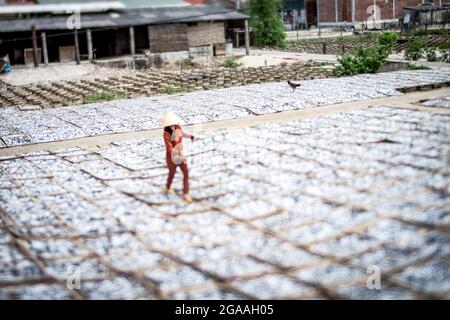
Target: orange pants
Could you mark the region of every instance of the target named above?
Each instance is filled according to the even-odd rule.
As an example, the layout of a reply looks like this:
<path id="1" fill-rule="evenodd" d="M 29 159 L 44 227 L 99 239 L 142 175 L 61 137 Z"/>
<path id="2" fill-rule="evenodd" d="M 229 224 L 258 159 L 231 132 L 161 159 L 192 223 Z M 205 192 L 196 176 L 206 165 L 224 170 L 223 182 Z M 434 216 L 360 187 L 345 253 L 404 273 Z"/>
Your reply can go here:
<path id="1" fill-rule="evenodd" d="M 169 171 L 167 181 L 167 186 L 166 184 L 167 189 L 169 189 L 171 185 L 176 172 L 176 170 L 178 166 L 180 167 L 183 174 L 183 194 L 188 194 L 189 192 L 189 173 L 187 164 L 183 162 L 182 164 L 177 165 L 171 161 L 167 161 L 167 165 L 169 169 Z"/>

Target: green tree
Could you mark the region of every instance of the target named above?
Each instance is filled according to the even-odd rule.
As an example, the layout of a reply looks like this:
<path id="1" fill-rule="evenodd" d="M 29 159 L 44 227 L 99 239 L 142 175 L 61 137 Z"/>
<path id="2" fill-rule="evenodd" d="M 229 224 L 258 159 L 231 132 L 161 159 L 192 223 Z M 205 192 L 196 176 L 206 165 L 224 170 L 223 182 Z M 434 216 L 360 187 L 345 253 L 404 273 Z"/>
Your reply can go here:
<path id="1" fill-rule="evenodd" d="M 281 7 L 281 0 L 251 0 L 249 6 L 251 18 L 251 25 L 253 30 L 255 45 L 260 47 L 267 46 L 276 46 L 285 47 L 285 33 L 283 24 L 282 24 L 280 11 Z"/>

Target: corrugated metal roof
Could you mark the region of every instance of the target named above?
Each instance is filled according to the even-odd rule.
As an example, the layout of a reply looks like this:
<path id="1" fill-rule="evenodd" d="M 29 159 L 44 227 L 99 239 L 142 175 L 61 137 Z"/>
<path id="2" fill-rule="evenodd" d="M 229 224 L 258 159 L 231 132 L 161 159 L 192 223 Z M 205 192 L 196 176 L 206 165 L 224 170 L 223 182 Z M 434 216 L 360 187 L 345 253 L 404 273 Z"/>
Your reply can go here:
<path id="1" fill-rule="evenodd" d="M 249 19 L 249 16 L 240 13 L 234 10 L 217 6 L 197 5 L 199 6 L 175 7 L 165 7 L 138 9 L 131 9 L 116 13 L 84 14 L 81 15 L 81 29 L 131 26 L 183 22 L 212 21 L 239 20 Z M 62 16 L 29 18 L 25 19 L 8 19 L 0 20 L 0 28 L 1 32 L 10 32 L 29 31 L 34 24 L 37 30 L 67 30 L 67 15 Z"/>
<path id="2" fill-rule="evenodd" d="M 420 4 L 416 6 L 405 6 L 404 9 L 407 10 L 414 11 L 418 11 L 423 12 L 430 11 L 435 10 L 433 11 L 443 10 L 447 10 L 449 9 L 448 5 L 445 4 L 441 6 L 440 5 L 436 5 L 429 3 L 423 3 L 425 4 Z"/>
<path id="3" fill-rule="evenodd" d="M 36 3 L 41 4 L 52 4 L 71 3 L 82 3 L 95 2 L 99 2 L 103 0 L 35 0 Z M 153 1 L 151 0 L 150 0 L 148 1 Z"/>
<path id="4" fill-rule="evenodd" d="M 136 8 L 151 7 L 172 6 L 187 6 L 192 5 L 188 2 L 183 0 L 122 0 L 122 1 L 126 6 L 128 8 Z"/>
<path id="5" fill-rule="evenodd" d="M 182 0 L 121 0 L 122 3 L 128 8 L 156 7 L 165 6 L 185 6 L 192 5 L 188 1 Z M 101 0 L 67 0 L 63 1 L 59 0 L 37 0 L 38 3 L 47 4 L 62 3 L 62 2 L 66 3 L 89 2 L 96 2 Z"/>
<path id="6" fill-rule="evenodd" d="M 95 1 L 97 2 L 74 3 L 63 3 L 47 4 L 25 5 L 14 5 L 0 6 L 0 15 L 28 14 L 33 14 L 50 13 L 57 14 L 66 13 L 70 11 L 74 12 L 75 10 L 82 13 L 97 12 L 104 12 L 112 10 L 120 10 L 126 8 L 124 4 L 120 1 Z"/>

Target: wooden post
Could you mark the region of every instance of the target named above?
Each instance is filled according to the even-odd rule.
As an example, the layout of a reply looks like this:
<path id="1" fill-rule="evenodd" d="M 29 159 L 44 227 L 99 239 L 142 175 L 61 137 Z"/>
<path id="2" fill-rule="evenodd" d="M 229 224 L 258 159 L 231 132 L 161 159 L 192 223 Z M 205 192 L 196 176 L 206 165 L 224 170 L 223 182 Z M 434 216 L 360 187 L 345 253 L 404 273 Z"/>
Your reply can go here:
<path id="1" fill-rule="evenodd" d="M 335 0 L 335 18 L 337 24 L 339 20 L 338 11 L 338 0 Z"/>
<path id="2" fill-rule="evenodd" d="M 396 17 L 396 0 L 394 0 L 392 1 L 393 5 L 393 18 L 395 21 Z"/>
<path id="3" fill-rule="evenodd" d="M 37 38 L 36 33 L 36 29 L 34 25 L 32 27 L 32 37 L 33 55 L 34 65 L 36 68 L 39 67 L 38 55 Z"/>
<path id="4" fill-rule="evenodd" d="M 75 53 L 75 57 L 77 65 L 81 64 L 80 63 L 80 53 L 79 46 L 78 35 L 78 31 L 76 28 L 74 31 Z"/>
<path id="5" fill-rule="evenodd" d="M 308 30 L 308 13 L 307 15 L 308 9 L 308 1 L 305 1 L 305 20 L 304 20 L 305 22 L 306 30 Z"/>
<path id="6" fill-rule="evenodd" d="M 246 55 L 249 55 L 250 53 L 250 44 L 249 27 L 249 23 L 247 19 L 245 21 L 245 41 Z"/>
<path id="7" fill-rule="evenodd" d="M 355 26 L 356 22 L 356 5 L 355 0 L 352 0 L 351 5 L 352 21 L 353 26 Z"/>
<path id="8" fill-rule="evenodd" d="M 149 25 L 147 29 L 148 31 L 149 47 L 149 51 L 151 52 L 150 48 L 151 50 L 151 26 Z"/>
<path id="9" fill-rule="evenodd" d="M 88 57 L 89 61 L 93 61 L 94 60 L 93 53 L 93 46 L 92 37 L 92 33 L 90 29 L 87 29 L 86 36 L 87 34 L 87 41 Z"/>
<path id="10" fill-rule="evenodd" d="M 135 56 L 135 41 L 134 28 L 135 27 L 131 26 L 129 28 L 130 51 L 131 55 Z"/>
<path id="11" fill-rule="evenodd" d="M 296 16 L 294 10 L 293 11 L 292 19 L 291 28 L 293 30 L 295 30 L 295 18 Z"/>
<path id="12" fill-rule="evenodd" d="M 239 48 L 239 32 L 237 31 L 235 31 L 236 44 L 236 48 Z"/>
<path id="13" fill-rule="evenodd" d="M 316 11 L 317 17 L 316 19 L 317 27 L 319 27 L 320 17 L 320 3 L 318 0 L 316 6 Z"/>
<path id="14" fill-rule="evenodd" d="M 43 32 L 41 34 L 42 47 L 44 62 L 45 65 L 47 65 L 49 64 L 48 53 L 47 45 L 46 34 L 47 33 Z"/>
<path id="15" fill-rule="evenodd" d="M 446 18 L 443 25 L 443 29 L 445 29 L 447 22 L 448 24 L 449 18 L 449 14 L 447 8 L 446 10 Z"/>
<path id="16" fill-rule="evenodd" d="M 434 17 L 434 10 L 431 10 L 431 27 L 433 25 Z"/>

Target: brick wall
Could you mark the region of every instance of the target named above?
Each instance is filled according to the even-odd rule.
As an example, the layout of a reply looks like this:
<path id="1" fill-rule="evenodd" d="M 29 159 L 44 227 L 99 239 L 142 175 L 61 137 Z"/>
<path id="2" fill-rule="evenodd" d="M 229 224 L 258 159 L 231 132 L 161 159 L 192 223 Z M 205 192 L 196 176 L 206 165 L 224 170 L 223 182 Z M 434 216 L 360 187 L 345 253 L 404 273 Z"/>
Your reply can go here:
<path id="1" fill-rule="evenodd" d="M 149 26 L 149 37 L 150 51 L 154 53 L 169 52 L 183 51 L 187 51 L 189 47 L 188 42 L 188 31 L 187 33 L 188 26 L 185 24 L 168 24 L 164 25 Z"/>
<path id="2" fill-rule="evenodd" d="M 225 31 L 224 22 L 218 23 L 200 23 L 197 25 L 188 27 L 188 39 L 189 47 L 193 47 L 202 46 L 213 44 L 221 44 L 225 43 Z"/>
<path id="3" fill-rule="evenodd" d="M 319 8 L 319 22 L 335 22 L 336 20 L 335 1 L 333 0 L 317 0 L 317 5 Z M 340 3 L 343 0 L 339 0 Z"/>
<path id="4" fill-rule="evenodd" d="M 335 0 L 317 0 L 319 6 L 320 18 L 320 22 L 335 22 L 336 20 Z M 373 6 L 374 2 L 373 0 L 355 0 L 356 8 L 355 14 L 357 22 L 365 21 L 372 15 L 371 6 Z M 350 22 L 352 19 L 351 0 L 338 0 L 338 21 L 341 22 L 346 21 Z M 385 0 L 376 0 L 375 3 L 380 9 L 381 20 L 393 19 L 393 0 L 387 0 L 387 4 Z M 395 0 L 395 18 L 402 16 L 404 6 L 419 5 L 423 0 Z"/>

